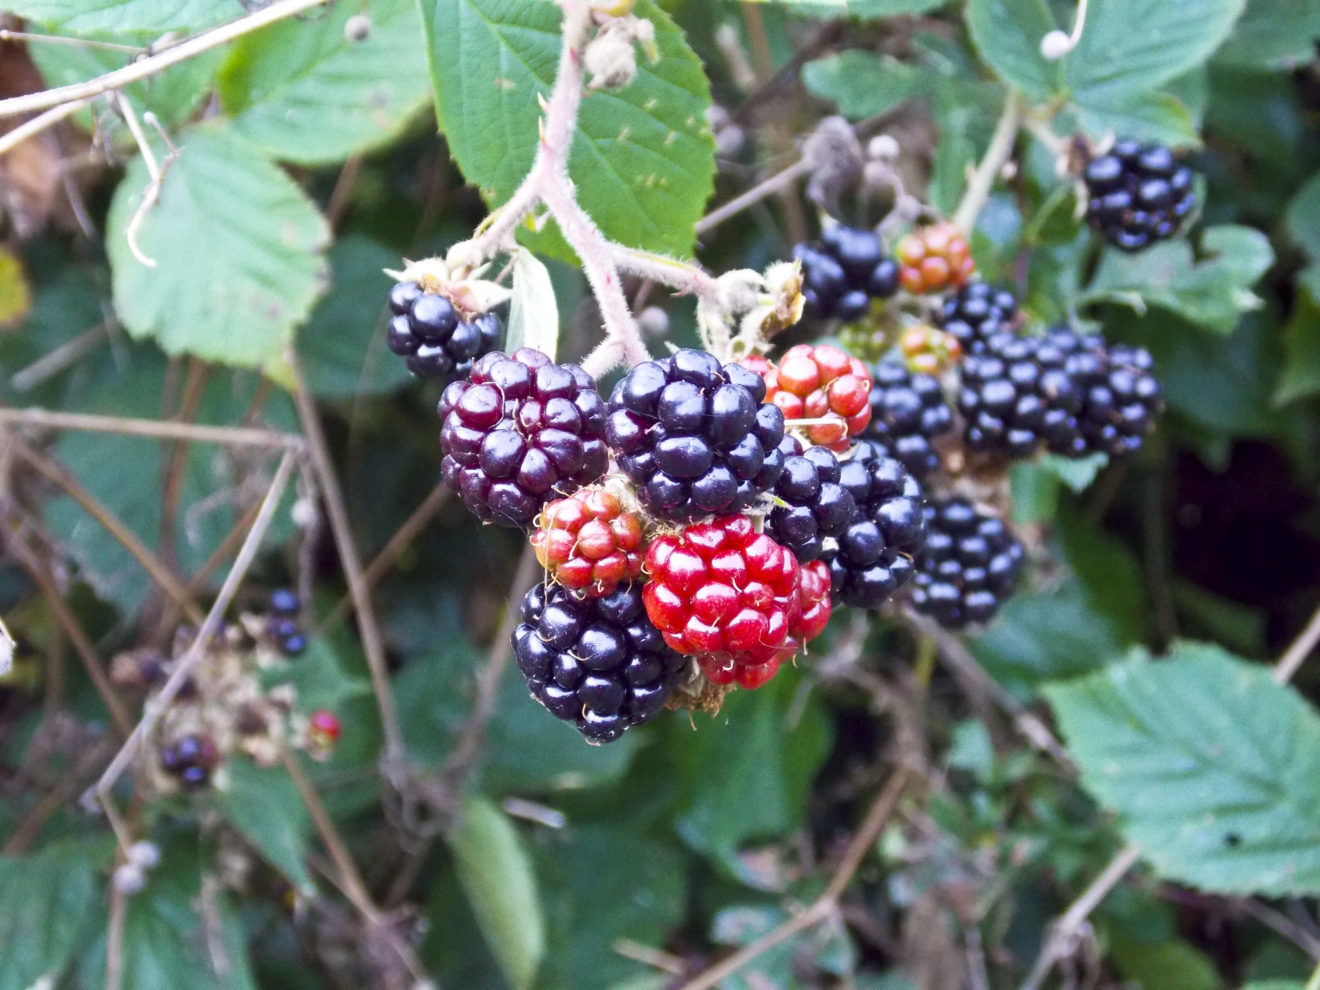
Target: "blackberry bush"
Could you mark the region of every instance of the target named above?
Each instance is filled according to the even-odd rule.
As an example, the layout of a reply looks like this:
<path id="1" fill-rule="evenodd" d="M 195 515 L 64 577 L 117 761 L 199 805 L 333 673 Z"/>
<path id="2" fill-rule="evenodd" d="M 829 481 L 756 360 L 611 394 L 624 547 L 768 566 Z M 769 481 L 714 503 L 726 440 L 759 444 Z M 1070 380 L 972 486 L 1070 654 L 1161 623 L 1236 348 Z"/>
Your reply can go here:
<path id="1" fill-rule="evenodd" d="M 911 595 L 914 607 L 950 629 L 988 622 L 1015 588 L 1024 555 L 1022 546 L 1000 516 L 981 510 L 962 497 L 931 501 L 925 508 L 927 535 L 925 548 L 918 557 Z"/>
<path id="2" fill-rule="evenodd" d="M 450 383 L 440 399 L 442 466 L 444 480 L 459 493 L 465 505 L 482 521 L 527 528 L 546 501 L 569 493 L 602 477 L 609 463 L 604 440 L 605 407 L 592 379 L 576 364 L 556 364 L 540 351 L 522 347 L 509 357 L 499 351 L 486 354 L 474 364 L 470 379 Z"/>
<path id="3" fill-rule="evenodd" d="M 679 523 L 703 516 L 740 512 L 776 483 L 783 469 L 784 415 L 778 407 L 764 402 L 767 387 L 759 375 L 735 363 L 724 365 L 706 351 L 684 349 L 667 358 L 635 365 L 613 390 L 604 432 L 623 472 L 636 486 L 640 503 L 653 514 Z"/>
<path id="4" fill-rule="evenodd" d="M 465 319 L 451 300 L 437 293 L 425 292 L 416 281 L 397 282 L 389 292 L 388 302 L 392 315 L 387 331 L 387 345 L 392 352 L 404 358 L 406 367 L 415 375 L 426 378 L 453 379 L 468 375 L 476 358 L 499 347 L 502 333 L 501 321 L 494 312 L 480 313 Z"/>
<path id="5" fill-rule="evenodd" d="M 627 729 L 650 720 L 663 708 L 683 668 L 683 662 L 648 619 L 639 587 L 628 583 L 601 597 L 579 599 L 560 585 L 537 585 L 527 592 L 521 606 L 522 621 L 511 636 L 514 653 L 532 696 L 559 719 L 571 722 L 589 742 L 602 743 L 617 740 Z"/>
<path id="6" fill-rule="evenodd" d="M 1085 166 L 1082 175 L 1087 194 L 1086 216 L 1088 223 L 1110 243 L 1126 252 L 1139 251 L 1158 241 L 1173 237 L 1196 206 L 1192 169 L 1179 163 L 1169 148 L 1159 143 L 1145 144 L 1129 138 L 1117 141 L 1107 153 L 1094 158 Z"/>

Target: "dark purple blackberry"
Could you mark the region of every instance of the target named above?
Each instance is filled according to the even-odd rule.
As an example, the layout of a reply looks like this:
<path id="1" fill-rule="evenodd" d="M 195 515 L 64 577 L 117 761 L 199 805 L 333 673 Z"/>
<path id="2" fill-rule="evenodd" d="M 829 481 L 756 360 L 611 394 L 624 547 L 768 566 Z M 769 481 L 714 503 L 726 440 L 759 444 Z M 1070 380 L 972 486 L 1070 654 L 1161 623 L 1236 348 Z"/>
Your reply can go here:
<path id="1" fill-rule="evenodd" d="M 865 608 L 877 608 L 912 576 L 914 556 L 919 553 L 926 539 L 922 489 L 901 463 L 865 441 L 853 448 L 850 458 L 841 463 L 839 484 L 852 495 L 856 507 L 852 519 L 833 547 L 828 544 L 822 558 L 830 564 L 831 594 L 835 603 Z"/>
<path id="2" fill-rule="evenodd" d="M 956 294 L 945 300 L 939 326 L 957 339 L 965 354 L 979 353 L 984 347 L 985 341 L 993 334 L 1012 329 L 1018 313 L 1016 300 L 1008 290 L 996 289 L 984 282 L 974 282 L 965 286 Z"/>
<path id="3" fill-rule="evenodd" d="M 297 594 L 288 589 L 281 588 L 271 592 L 269 599 L 269 609 L 274 615 L 289 616 L 296 616 L 301 609 L 301 602 Z"/>
<path id="4" fill-rule="evenodd" d="M 214 743 L 209 737 L 198 734 L 188 734 L 167 745 L 160 753 L 161 768 L 178 779 L 186 789 L 197 789 L 206 785 L 220 761 L 220 755 Z"/>
<path id="5" fill-rule="evenodd" d="M 499 347 L 502 328 L 499 317 L 492 313 L 478 314 L 466 321 L 450 300 L 439 294 L 424 292 L 417 282 L 395 283 L 389 294 L 389 306 L 393 315 L 387 329 L 387 345 L 392 352 L 405 358 L 405 366 L 418 377 L 461 378 L 469 374 L 474 359 Z"/>
<path id="6" fill-rule="evenodd" d="M 1135 452 L 1141 447 L 1145 435 L 1153 428 L 1155 418 L 1163 409 L 1162 389 L 1152 372 L 1153 362 L 1146 349 L 1115 345 L 1106 348 L 1094 337 L 1082 339 L 1092 344 L 1086 359 L 1076 358 L 1073 362 L 1073 374 L 1077 378 L 1082 394 L 1082 405 L 1076 421 L 1089 452 L 1103 452 L 1113 456 L 1121 456 Z"/>
<path id="7" fill-rule="evenodd" d="M 664 359 L 638 364 L 614 387 L 604 432 L 620 469 L 635 483 L 641 504 L 655 515 L 681 523 L 709 515 L 739 513 L 778 482 L 783 466 L 784 415 L 776 405 L 763 402 L 767 386 L 758 374 L 738 364 L 723 365 L 708 352 L 685 348 Z"/>
<path id="8" fill-rule="evenodd" d="M 953 498 L 929 503 L 926 507 L 927 538 L 925 548 L 918 557 L 911 601 L 917 610 L 931 616 L 942 626 L 953 629 L 988 622 L 1015 587 L 1024 555 L 1022 546 L 1001 517 L 979 510 L 964 498 Z"/>
<path id="9" fill-rule="evenodd" d="M 683 659 L 666 645 L 662 635 L 647 617 L 639 584 L 622 585 L 604 597 L 580 599 L 559 584 L 537 584 L 524 597 L 521 608 L 522 621 L 512 635 L 513 651 L 533 697 L 558 718 L 572 722 L 589 742 L 602 743 L 618 739 L 628 728 L 648 721 L 663 708 L 683 668 Z"/>
<path id="10" fill-rule="evenodd" d="M 1157 143 L 1143 144 L 1133 139 L 1123 139 L 1116 142 L 1109 152 L 1093 159 L 1084 168 L 1082 177 L 1088 196 L 1086 214 L 1089 224 L 1115 246 L 1126 252 L 1140 251 L 1155 242 L 1173 237 L 1196 204 L 1192 170 L 1188 166 L 1179 164 L 1169 148 Z"/>
<path id="11" fill-rule="evenodd" d="M 787 437 L 790 453 L 785 457 L 783 471 L 772 493 L 777 501 L 765 518 L 763 531 L 778 543 L 789 548 L 802 564 L 822 557 L 828 539 L 841 537 L 855 515 L 856 505 L 851 493 L 839 484 L 841 468 L 836 455 L 824 446 L 811 446 L 804 451 L 796 438 Z"/>
<path id="12" fill-rule="evenodd" d="M 823 230 L 820 242 L 795 245 L 793 254 L 803 266 L 805 310 L 807 316 L 819 319 L 834 317 L 847 321 L 859 319 L 868 312 L 871 299 L 892 297 L 899 289 L 898 266 L 894 260 L 885 256 L 881 240 L 873 231 L 836 225 Z"/>
<path id="13" fill-rule="evenodd" d="M 860 436 L 882 447 L 889 455 L 898 459 L 915 478 L 923 480 L 940 466 L 940 459 L 932 443 L 933 439 L 953 429 L 952 409 L 945 400 L 941 385 L 935 376 L 909 371 L 901 362 L 882 361 L 874 367 L 870 397 L 871 420 Z"/>
<path id="14" fill-rule="evenodd" d="M 1022 459 L 1033 457 L 1043 449 L 1075 458 L 1089 452 L 1076 420 L 1083 398 L 1079 380 L 1074 376 L 1079 360 L 1079 339 L 1069 331 L 1050 333 L 1042 337 L 1018 337 L 1004 331 L 987 338 L 983 352 L 967 356 L 962 365 L 958 406 L 964 420 L 964 441 L 969 450 Z"/>
<path id="15" fill-rule="evenodd" d="M 443 393 L 437 410 L 443 422 L 441 438 L 443 478 L 482 521 L 527 528 L 546 501 L 566 495 L 602 477 L 609 464 L 604 439 L 605 406 L 590 376 L 576 364 L 555 364 L 541 351 L 522 347 L 509 357 L 499 351 L 485 354 L 474 363 L 469 379 L 452 382 Z"/>

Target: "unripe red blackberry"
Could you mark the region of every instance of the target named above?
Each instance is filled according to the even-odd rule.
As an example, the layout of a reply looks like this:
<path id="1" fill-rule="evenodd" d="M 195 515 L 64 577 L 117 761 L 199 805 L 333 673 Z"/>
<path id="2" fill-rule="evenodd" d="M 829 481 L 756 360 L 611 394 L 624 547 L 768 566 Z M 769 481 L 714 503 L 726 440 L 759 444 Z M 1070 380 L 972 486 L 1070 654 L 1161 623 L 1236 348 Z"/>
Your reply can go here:
<path id="1" fill-rule="evenodd" d="M 405 281 L 394 284 L 389 294 L 389 306 L 393 315 L 387 330 L 387 345 L 392 352 L 404 358 L 406 367 L 416 376 L 445 379 L 462 378 L 470 372 L 474 359 L 499 347 L 502 330 L 499 317 L 492 312 L 477 314 L 465 319 L 456 306 L 443 295 L 425 292 L 417 282 Z"/>
<path id="2" fill-rule="evenodd" d="M 647 617 L 638 585 L 621 585 L 609 594 L 596 598 L 578 598 L 561 586 L 536 584 L 525 596 L 521 608 L 522 621 L 512 636 L 514 654 L 532 695 L 556 717 L 573 723 L 588 741 L 602 743 L 618 739 L 626 730 L 649 720 L 663 708 L 684 666 L 682 658 L 672 651 Z"/>
<path id="3" fill-rule="evenodd" d="M 1000 517 L 978 509 L 965 499 L 953 498 L 931 502 L 926 508 L 928 534 L 925 548 L 918 558 L 911 600 L 917 610 L 930 615 L 941 625 L 952 629 L 988 622 L 1015 588 L 1024 555 L 1022 546 Z"/>
<path id="4" fill-rule="evenodd" d="M 605 407 L 590 376 L 575 364 L 556 365 L 542 352 L 523 347 L 510 356 L 497 351 L 482 356 L 473 366 L 470 380 L 452 382 L 444 391 L 438 410 L 444 424 L 441 437 L 443 479 L 460 494 L 465 505 L 482 521 L 527 528 L 545 503 L 601 478 L 609 463 L 604 441 Z"/>
<path id="5" fill-rule="evenodd" d="M 1110 243 L 1127 252 L 1140 251 L 1151 244 L 1174 236 L 1195 207 L 1192 171 L 1185 165 L 1180 165 L 1169 148 L 1159 143 L 1143 144 L 1133 138 L 1116 141 L 1110 152 L 1092 159 L 1086 166 L 1081 176 L 1087 192 L 1086 220 Z"/>
<path id="6" fill-rule="evenodd" d="M 621 471 L 636 485 L 639 502 L 652 514 L 680 523 L 707 515 L 740 512 L 778 480 L 783 464 L 784 415 L 776 406 L 763 402 L 767 386 L 757 374 L 737 364 L 724 365 L 704 350 L 683 349 L 666 358 L 637 364 L 616 386 L 610 398 L 605 434 Z"/>
<path id="7" fill-rule="evenodd" d="M 899 279 L 902 287 L 911 294 L 937 293 L 962 286 L 974 273 L 975 267 L 966 238 L 953 222 L 945 221 L 917 229 L 903 237 L 895 251 L 900 264 Z"/>
<path id="8" fill-rule="evenodd" d="M 862 431 L 872 416 L 868 400 L 872 381 L 865 365 L 857 358 L 834 346 L 802 344 L 790 348 L 770 371 L 763 375 L 767 386 L 766 398 L 783 410 L 786 420 L 825 419 L 803 429 L 812 443 L 829 447 L 837 452 L 847 451 L 851 438 Z"/>
<path id="9" fill-rule="evenodd" d="M 617 496 L 601 488 L 587 487 L 566 498 L 547 503 L 538 520 L 530 541 L 539 561 L 553 579 L 570 590 L 593 598 L 612 593 L 620 583 L 634 581 L 640 574 L 643 560 L 642 525 L 636 513 L 625 511 Z"/>

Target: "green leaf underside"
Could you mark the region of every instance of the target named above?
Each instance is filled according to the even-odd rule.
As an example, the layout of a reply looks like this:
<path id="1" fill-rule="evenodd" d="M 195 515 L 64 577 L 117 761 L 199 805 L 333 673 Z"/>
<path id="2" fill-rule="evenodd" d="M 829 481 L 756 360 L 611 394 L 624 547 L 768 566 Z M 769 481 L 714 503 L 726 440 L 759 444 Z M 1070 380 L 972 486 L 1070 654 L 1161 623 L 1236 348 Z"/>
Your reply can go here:
<path id="1" fill-rule="evenodd" d="M 284 172 L 260 155 L 259 149 L 221 127 L 203 126 L 187 132 L 162 184 L 160 196 L 140 227 L 137 244 L 158 266 L 148 267 L 131 254 L 125 232 L 150 181 L 143 161 L 136 160 L 116 190 L 107 225 L 107 248 L 112 268 L 114 299 L 120 318 L 133 336 L 153 339 L 169 354 L 190 354 L 211 361 L 258 368 L 278 359 L 324 285 L 322 253 L 329 236 L 328 227 L 312 202 Z"/>
<path id="2" fill-rule="evenodd" d="M 162 33 L 169 30 L 196 30 L 212 26 L 243 15 L 242 8 L 230 0 L 5 0 L 4 9 L 19 16 L 69 34 L 85 35 L 96 31 Z"/>
<path id="3" fill-rule="evenodd" d="M 225 816 L 238 831 L 249 840 L 266 860 L 305 893 L 311 893 L 315 889 L 304 861 L 312 824 L 293 780 L 280 768 L 262 769 L 246 759 L 229 760 L 227 787 L 220 795 Z"/>
<path id="4" fill-rule="evenodd" d="M 460 827 L 449 837 L 458 875 L 483 933 L 514 990 L 530 986 L 545 950 L 545 923 L 531 859 L 519 835 L 507 816 L 488 799 L 473 796 L 463 801 Z"/>
<path id="5" fill-rule="evenodd" d="M 1083 768 L 1083 784 L 1106 806 L 1117 812 L 1126 838 L 1136 843 L 1162 876 L 1196 887 L 1221 893 L 1300 894 L 1320 891 L 1320 718 L 1292 689 L 1275 684 L 1267 668 L 1244 662 L 1214 646 L 1183 643 L 1168 660 L 1156 661 L 1143 653 L 1077 681 L 1045 688 L 1069 747 Z"/>
<path id="6" fill-rule="evenodd" d="M 711 192 L 714 172 L 714 148 L 705 117 L 710 104 L 709 87 L 699 60 L 686 44 L 678 27 L 649 0 L 639 0 L 634 12 L 653 21 L 661 59 L 653 66 L 639 53 L 636 81 L 618 91 L 590 90 L 584 97 L 570 155 L 570 170 L 581 204 L 609 238 L 632 246 L 685 257 L 691 256 L 695 225 Z M 554 4 L 521 0 L 422 0 L 440 124 L 458 165 L 492 205 L 504 202 L 531 167 L 538 140 L 539 102 L 550 93 L 559 52 L 559 11 Z M 560 258 L 572 257 L 558 235 L 528 239 L 540 249 Z"/>
<path id="7" fill-rule="evenodd" d="M 0 901 L 0 990 L 29 990 L 44 974 L 60 975 L 78 944 L 81 929 L 98 900 L 93 869 L 100 865 L 87 846 L 54 846 L 38 854 L 22 858 L 0 857 L 0 890 L 8 892 Z"/>
<path id="8" fill-rule="evenodd" d="M 288 20 L 244 38 L 236 44 L 219 75 L 221 104 L 235 117 L 234 129 L 279 159 L 306 165 L 333 162 L 385 143 L 395 136 L 427 99 L 430 88 L 416 0 L 373 0 L 370 8 L 371 30 L 363 40 L 348 40 L 344 23 L 359 10 L 355 4 L 340 4 L 312 22 Z"/>

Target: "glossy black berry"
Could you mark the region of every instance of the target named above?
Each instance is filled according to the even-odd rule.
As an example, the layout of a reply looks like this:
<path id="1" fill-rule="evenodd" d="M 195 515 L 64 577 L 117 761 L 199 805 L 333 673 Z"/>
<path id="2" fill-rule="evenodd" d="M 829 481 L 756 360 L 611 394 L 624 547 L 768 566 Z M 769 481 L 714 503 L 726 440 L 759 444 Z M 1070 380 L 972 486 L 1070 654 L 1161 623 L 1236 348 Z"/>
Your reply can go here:
<path id="1" fill-rule="evenodd" d="M 568 494 L 602 476 L 609 463 L 604 441 L 605 407 L 591 377 L 576 364 L 554 365 L 544 353 L 523 347 L 509 357 L 499 351 L 485 354 L 474 363 L 469 379 L 452 382 L 443 393 L 438 409 L 443 425 L 441 436 L 443 478 L 459 494 L 465 504 L 480 520 L 527 528 L 546 501 Z"/>
<path id="2" fill-rule="evenodd" d="M 1017 303 L 1012 294 L 1005 289 L 996 289 L 984 282 L 972 282 L 945 301 L 940 319 L 941 328 L 956 338 L 966 355 L 983 351 L 985 341 L 995 333 L 1012 330 L 1018 314 Z"/>
<path id="3" fill-rule="evenodd" d="M 1153 429 L 1155 418 L 1163 409 L 1162 390 L 1152 371 L 1153 362 L 1147 350 L 1121 345 L 1114 345 L 1091 353 L 1089 361 L 1074 360 L 1074 371 L 1083 398 L 1077 421 L 1088 452 L 1103 452 L 1112 456 L 1121 456 L 1135 452 L 1141 447 L 1145 435 Z M 1098 338 L 1087 338 L 1094 344 Z"/>
<path id="4" fill-rule="evenodd" d="M 707 352 L 685 348 L 662 360 L 637 364 L 616 386 L 610 398 L 604 433 L 622 471 L 636 485 L 639 500 L 652 514 L 683 523 L 703 516 L 739 513 L 778 481 L 783 468 L 784 415 L 777 406 L 763 401 L 767 390 L 761 376 L 737 364 L 723 365 Z"/>
<path id="5" fill-rule="evenodd" d="M 900 362 L 882 361 L 874 367 L 870 397 L 871 419 L 861 437 L 874 443 L 901 462 L 914 477 L 922 481 L 940 466 L 940 459 L 932 441 L 954 429 L 952 410 L 946 401 L 939 381 L 934 376 L 910 371 Z"/>
<path id="6" fill-rule="evenodd" d="M 821 558 L 830 542 L 842 536 L 856 513 L 856 505 L 851 493 L 840 484 L 841 466 L 835 454 L 824 446 L 812 446 L 803 451 L 800 442 L 789 436 L 783 470 L 772 492 L 776 503 L 764 520 L 764 532 L 778 543 L 789 548 L 802 564 Z"/>
<path id="7" fill-rule="evenodd" d="M 288 589 L 278 589 L 270 593 L 269 608 L 273 614 L 284 616 L 296 616 L 301 608 L 301 603 L 297 594 Z"/>
<path id="8" fill-rule="evenodd" d="M 872 299 L 892 297 L 899 289 L 898 266 L 894 260 L 885 256 L 881 240 L 873 231 L 836 225 L 823 231 L 820 241 L 810 244 L 803 243 L 795 246 L 794 255 L 802 264 L 804 284 L 805 315 L 819 319 L 837 317 L 847 322 L 866 316 Z"/>
<path id="9" fill-rule="evenodd" d="M 925 548 L 918 557 L 912 592 L 912 604 L 919 611 L 932 616 L 940 625 L 953 629 L 988 622 L 1015 587 L 1024 556 L 1022 546 L 1001 518 L 977 508 L 965 499 L 952 498 L 929 502 L 925 511 L 928 530 Z"/>
<path id="10" fill-rule="evenodd" d="M 683 659 L 665 644 L 663 637 L 646 616 L 640 585 L 622 585 L 605 597 L 580 599 L 558 584 L 537 584 L 525 595 L 521 608 L 522 621 L 511 636 L 514 653 L 532 696 L 558 718 L 571 722 L 590 742 L 601 743 L 617 740 L 628 728 L 648 721 L 663 708 L 683 668 Z"/>
<path id="11" fill-rule="evenodd" d="M 452 302 L 444 296 L 425 292 L 414 282 L 395 283 L 389 294 L 389 306 L 393 314 L 387 330 L 387 345 L 392 352 L 404 358 L 406 367 L 418 377 L 450 379 L 466 376 L 470 372 L 474 358 L 498 348 L 502 330 L 499 318 L 493 313 L 482 313 L 465 320 Z"/>
<path id="12" fill-rule="evenodd" d="M 1081 174 L 1088 196 L 1086 212 L 1088 222 L 1112 244 L 1125 251 L 1134 252 L 1173 236 L 1195 207 L 1192 169 L 1178 163 L 1170 149 L 1160 144 L 1143 144 L 1133 139 L 1117 141 L 1109 152 L 1092 159 Z"/>
<path id="13" fill-rule="evenodd" d="M 852 496 L 855 507 L 852 518 L 832 546 L 828 544 L 821 558 L 828 562 L 831 574 L 831 594 L 835 603 L 865 608 L 877 608 L 912 576 L 914 558 L 924 545 L 926 532 L 921 487 L 899 462 L 865 441 L 854 447 L 849 458 L 841 463 L 839 484 Z"/>
<path id="14" fill-rule="evenodd" d="M 186 789 L 196 789 L 206 785 L 220 760 L 219 753 L 213 741 L 207 736 L 199 734 L 190 734 L 181 737 L 165 746 L 160 753 L 160 762 L 163 769 L 177 778 Z"/>

